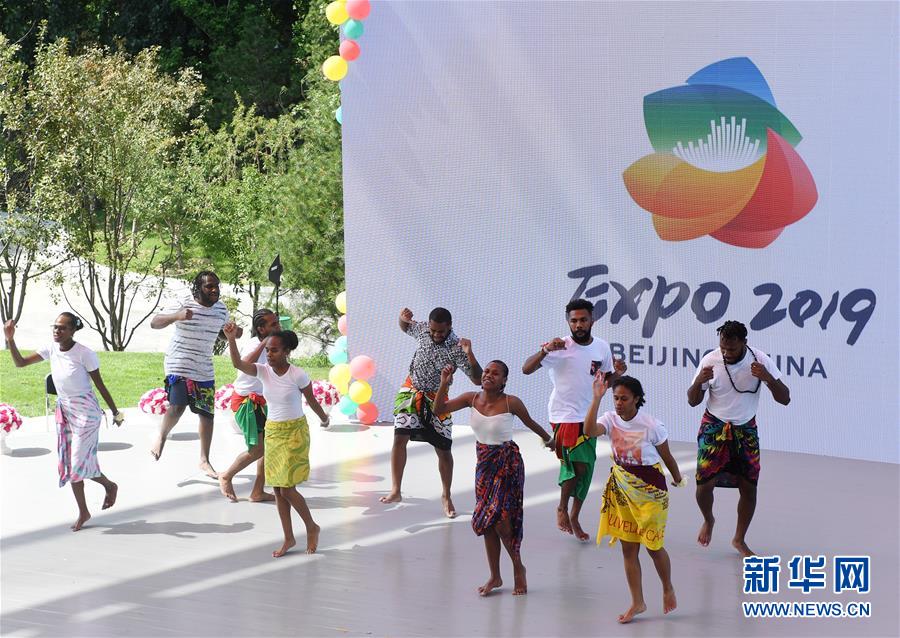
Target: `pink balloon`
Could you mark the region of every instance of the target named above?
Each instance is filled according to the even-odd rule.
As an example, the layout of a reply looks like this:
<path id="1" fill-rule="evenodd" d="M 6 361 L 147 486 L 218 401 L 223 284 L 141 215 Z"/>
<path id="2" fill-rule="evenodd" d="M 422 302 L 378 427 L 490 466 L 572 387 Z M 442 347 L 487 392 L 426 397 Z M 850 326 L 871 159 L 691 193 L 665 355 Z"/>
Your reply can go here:
<path id="1" fill-rule="evenodd" d="M 342 315 L 338 320 L 337 325 L 339 331 L 341 335 L 347 335 L 348 327 L 348 323 L 347 315 Z"/>
<path id="2" fill-rule="evenodd" d="M 358 406 L 357 417 L 360 422 L 367 425 L 376 422 L 379 414 L 377 406 L 370 402 Z"/>
<path id="3" fill-rule="evenodd" d="M 350 367 L 351 376 L 355 379 L 362 380 L 366 380 L 374 375 L 376 368 L 374 360 L 366 355 L 358 355 L 351 360 Z"/>
<path id="4" fill-rule="evenodd" d="M 354 61 L 359 57 L 361 50 L 357 42 L 351 39 L 347 39 L 340 43 L 339 50 L 340 57 L 347 61 Z"/>
<path id="5" fill-rule="evenodd" d="M 363 20 L 368 17 L 371 8 L 369 0 L 348 0 L 346 4 L 346 9 L 349 16 L 355 20 Z"/>

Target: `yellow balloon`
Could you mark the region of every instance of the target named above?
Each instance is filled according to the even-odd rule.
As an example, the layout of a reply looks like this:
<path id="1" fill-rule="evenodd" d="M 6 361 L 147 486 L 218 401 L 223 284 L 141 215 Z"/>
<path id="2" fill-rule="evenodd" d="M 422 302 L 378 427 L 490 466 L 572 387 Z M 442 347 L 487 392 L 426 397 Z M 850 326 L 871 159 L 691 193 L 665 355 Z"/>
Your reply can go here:
<path id="1" fill-rule="evenodd" d="M 347 310 L 347 305 L 346 290 L 337 295 L 335 300 L 335 304 L 338 310 L 342 314 L 346 314 Z"/>
<path id="2" fill-rule="evenodd" d="M 337 387 L 342 394 L 346 394 L 346 390 L 350 381 L 351 377 L 350 369 L 348 364 L 345 363 L 336 365 L 329 370 L 329 381 Z M 344 390 L 340 391 L 343 386 Z"/>
<path id="3" fill-rule="evenodd" d="M 357 380 L 352 383 L 349 388 L 349 396 L 354 402 L 361 405 L 368 402 L 372 395 L 372 390 L 370 385 L 365 381 L 361 381 Z"/>
<path id="4" fill-rule="evenodd" d="M 339 56 L 331 56 L 326 59 L 322 66 L 323 73 L 327 79 L 334 81 L 339 81 L 347 75 L 349 68 L 348 62 Z"/>
<path id="5" fill-rule="evenodd" d="M 340 395 L 344 395 L 348 394 L 349 390 L 349 380 L 345 380 L 341 379 L 339 383 L 334 384 Z"/>
<path id="6" fill-rule="evenodd" d="M 334 1 L 327 5 L 325 10 L 326 16 L 329 22 L 334 25 L 338 25 L 342 24 L 350 18 L 346 9 L 346 2 Z"/>

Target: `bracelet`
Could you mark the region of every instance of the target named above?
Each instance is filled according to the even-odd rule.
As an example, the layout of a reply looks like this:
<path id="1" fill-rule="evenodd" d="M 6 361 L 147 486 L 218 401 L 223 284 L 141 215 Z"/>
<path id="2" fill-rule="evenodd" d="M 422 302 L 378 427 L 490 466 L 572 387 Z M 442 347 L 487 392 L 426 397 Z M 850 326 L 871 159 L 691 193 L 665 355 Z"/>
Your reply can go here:
<path id="1" fill-rule="evenodd" d="M 542 353 L 546 356 L 550 353 L 546 348 L 549 342 L 546 342 L 542 344 L 540 349 Z"/>

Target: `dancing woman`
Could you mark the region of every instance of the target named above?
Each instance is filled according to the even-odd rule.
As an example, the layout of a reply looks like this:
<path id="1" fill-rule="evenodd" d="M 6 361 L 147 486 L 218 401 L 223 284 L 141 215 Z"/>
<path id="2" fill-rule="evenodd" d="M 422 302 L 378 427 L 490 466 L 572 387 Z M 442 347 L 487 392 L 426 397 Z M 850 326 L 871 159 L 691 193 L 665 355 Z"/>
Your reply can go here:
<path id="1" fill-rule="evenodd" d="M 470 425 L 477 439 L 476 492 L 476 504 L 472 519 L 472 527 L 476 534 L 484 537 L 490 576 L 486 583 L 478 588 L 479 595 L 485 596 L 502 585 L 499 560 L 501 542 L 507 551 L 513 564 L 514 580 L 513 596 L 527 594 L 526 570 L 521 558 L 520 550 L 523 537 L 523 494 L 525 471 L 519 448 L 513 439 L 513 427 L 516 416 L 551 447 L 551 436 L 531 418 L 520 398 L 505 393 L 509 367 L 503 362 L 495 359 L 485 367 L 481 376 L 481 392 L 466 392 L 453 399 L 448 399 L 448 387 L 452 383 L 453 367 L 448 365 L 441 372 L 441 382 L 436 394 L 434 410 L 438 413 L 450 413 L 467 407 L 471 408 Z"/>
<path id="2" fill-rule="evenodd" d="M 593 398 L 585 418 L 585 433 L 590 436 L 608 435 L 611 441 L 614 461 L 604 493 L 597 544 L 607 535 L 611 536 L 610 545 L 621 540 L 626 578 L 632 598 L 631 607 L 617 618 L 620 623 L 627 623 L 646 609 L 642 588 L 639 551 L 642 544 L 647 548 L 663 586 L 663 609 L 666 614 L 676 608 L 675 592 L 671 580 L 671 566 L 669 557 L 663 546 L 669 499 L 666 482 L 660 463 L 664 462 L 673 477 L 673 487 L 682 484 L 682 475 L 668 447 L 666 426 L 649 414 L 638 410 L 644 403 L 644 392 L 639 380 L 629 376 L 622 376 L 611 381 L 615 411 L 610 411 L 597 418 L 600 401 L 610 386 L 603 374 L 598 372 L 593 383 Z"/>
<path id="3" fill-rule="evenodd" d="M 289 363 L 289 355 L 298 345 L 297 335 L 292 331 L 275 332 L 269 336 L 266 345 L 267 364 L 249 363 L 242 360 L 236 342 L 237 326 L 229 321 L 222 330 L 229 342 L 229 351 L 234 367 L 250 376 L 256 376 L 261 380 L 268 407 L 268 414 L 265 426 L 265 482 L 274 488 L 277 507 L 284 534 L 284 544 L 272 553 L 273 557 L 281 557 L 296 544 L 291 521 L 291 506 L 296 510 L 305 524 L 307 537 L 306 553 L 315 553 L 321 528 L 315 522 L 303 497 L 295 487 L 309 478 L 310 469 L 309 458 L 310 436 L 307 421 L 303 411 L 301 393 L 323 424 L 328 424 L 328 416 L 315 399 L 308 374 L 302 369 Z"/>
<path id="4" fill-rule="evenodd" d="M 102 379 L 99 368 L 99 361 L 95 352 L 74 340 L 74 334 L 84 326 L 81 319 L 69 312 L 63 312 L 55 320 L 53 326 L 53 342 L 27 357 L 21 355 L 14 340 L 15 322 L 11 320 L 4 325 L 6 341 L 16 367 L 23 367 L 49 359 L 53 382 L 57 392 L 56 420 L 57 424 L 59 487 L 69 481 L 80 513 L 71 527 L 72 531 L 79 531 L 91 517 L 86 501 L 83 480 L 89 479 L 101 484 L 107 492 L 101 509 L 108 509 L 116 503 L 118 485 L 107 478 L 100 470 L 97 455 L 100 423 L 104 414 L 90 385 L 92 380 L 114 416 L 114 422 L 119 426 L 124 420 Z"/>

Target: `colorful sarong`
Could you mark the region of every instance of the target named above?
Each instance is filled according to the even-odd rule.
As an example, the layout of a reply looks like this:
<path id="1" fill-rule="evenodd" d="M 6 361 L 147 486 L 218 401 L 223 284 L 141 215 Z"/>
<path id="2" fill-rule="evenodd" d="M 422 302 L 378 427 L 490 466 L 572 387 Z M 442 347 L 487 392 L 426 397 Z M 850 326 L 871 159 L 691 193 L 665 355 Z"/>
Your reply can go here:
<path id="1" fill-rule="evenodd" d="M 292 487 L 307 480 L 310 473 L 309 455 L 310 445 L 310 436 L 306 416 L 287 421 L 277 421 L 267 420 L 265 428 L 265 451 L 264 455 L 266 484 L 275 487 Z"/>
<path id="2" fill-rule="evenodd" d="M 558 480 L 558 486 L 569 480 L 576 479 L 575 497 L 582 502 L 586 499 L 592 479 L 596 457 L 596 438 L 585 436 L 583 432 L 583 424 L 550 424 L 556 437 L 556 453 L 560 461 L 560 468 Z M 572 441 L 572 425 L 578 425 L 577 435 L 574 439 L 574 445 L 569 446 L 562 444 L 558 435 L 561 434 L 565 440 Z M 581 463 L 587 465 L 587 471 L 579 478 L 575 471 L 573 463 Z"/>
<path id="3" fill-rule="evenodd" d="M 213 417 L 215 394 L 214 380 L 204 381 L 197 381 L 178 375 L 166 375 L 164 385 L 171 405 L 188 405 L 191 411 L 199 415 Z"/>
<path id="4" fill-rule="evenodd" d="M 716 487 L 738 487 L 738 476 L 755 485 L 757 484 L 760 471 L 760 454 L 758 434 L 755 417 L 743 424 L 738 425 L 722 421 L 706 410 L 703 416 L 697 438 L 698 445 L 696 481 L 699 485 L 716 478 Z"/>
<path id="5" fill-rule="evenodd" d="M 644 544 L 649 550 L 657 550 L 663 547 L 669 500 L 668 492 L 656 486 L 661 482 L 665 488 L 665 481 L 660 464 L 633 468 L 637 473 L 617 464 L 612 464 L 611 472 L 604 491 L 600 522 L 597 535 L 597 544 L 601 543 L 603 537 L 610 535 L 609 545 L 614 544 L 619 539 L 624 541 Z M 652 470 L 659 475 L 659 479 L 648 481 L 638 475 Z"/>
<path id="6" fill-rule="evenodd" d="M 476 441 L 477 458 L 475 494 L 476 503 L 471 522 L 475 534 L 481 536 L 490 527 L 503 520 L 509 520 L 512 531 L 512 546 L 515 553 L 519 552 L 523 536 L 523 495 L 525 475 L 523 461 L 517 444 L 511 440 L 499 445 L 487 445 Z"/>
<path id="7" fill-rule="evenodd" d="M 266 400 L 260 395 L 253 393 L 247 396 L 243 396 L 236 393 L 231 396 L 230 406 L 234 414 L 234 420 L 243 433 L 248 450 L 258 445 L 260 432 L 264 431 L 267 414 Z"/>
<path id="8" fill-rule="evenodd" d="M 103 412 L 94 394 L 90 392 L 85 394 L 68 397 L 58 397 L 55 416 L 56 416 L 58 440 L 58 461 L 59 487 L 64 486 L 68 481 L 77 482 L 101 476 L 97 455 L 100 423 L 103 417 Z"/>
<path id="9" fill-rule="evenodd" d="M 426 442 L 441 450 L 450 450 L 452 443 L 452 419 L 450 413 L 436 415 L 433 411 L 435 392 L 424 392 L 413 387 L 411 380 L 408 376 L 397 395 L 394 404 L 394 413 L 395 435 L 409 436 L 411 440 Z"/>

